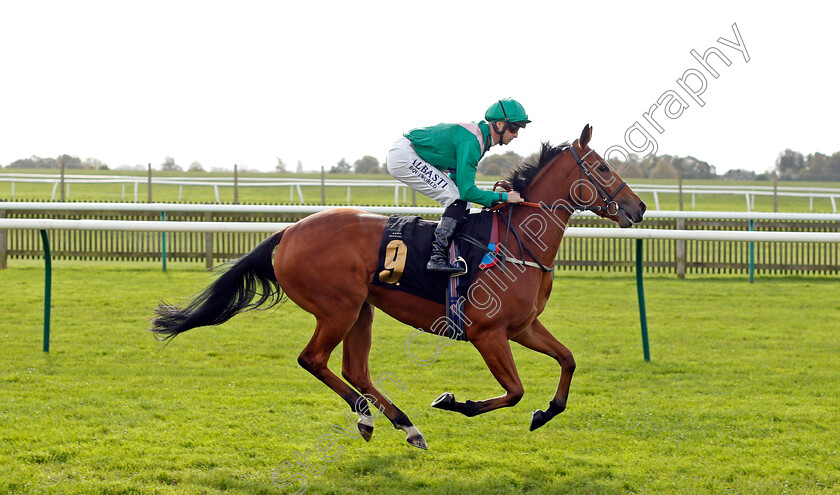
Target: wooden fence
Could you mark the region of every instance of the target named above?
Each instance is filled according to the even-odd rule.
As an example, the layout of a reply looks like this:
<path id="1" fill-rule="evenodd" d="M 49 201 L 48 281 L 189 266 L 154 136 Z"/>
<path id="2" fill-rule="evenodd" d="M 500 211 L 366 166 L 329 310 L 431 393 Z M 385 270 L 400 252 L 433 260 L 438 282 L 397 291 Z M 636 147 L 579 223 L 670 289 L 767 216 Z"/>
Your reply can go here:
<path id="1" fill-rule="evenodd" d="M 163 257 L 163 235 L 153 232 L 57 230 L 49 232 L 53 260 L 157 261 Z M 166 255 L 169 260 L 204 262 L 208 268 L 220 262 L 246 254 L 267 236 L 261 233 L 223 233 L 171 232 L 166 234 Z M 97 211 L 90 212 L 30 211 L 0 211 L 0 218 L 48 218 L 74 220 L 86 219 L 136 221 L 162 220 L 160 212 L 119 212 Z M 41 258 L 44 254 L 39 232 L 32 230 L 0 230 L 0 268 L 5 267 L 5 259 L 26 259 Z M 280 215 L 253 213 L 189 213 L 174 212 L 166 214 L 166 221 L 231 221 L 294 222 L 306 215 L 300 214 L 286 214 Z"/>
<path id="2" fill-rule="evenodd" d="M 749 251 L 752 244 L 756 274 L 840 274 L 840 243 L 742 242 L 718 241 L 666 240 L 647 240 L 644 267 L 649 273 L 673 273 L 679 276 L 695 273 L 747 273 L 749 266 Z M 163 234 L 149 232 L 56 230 L 50 232 L 53 259 L 128 261 L 153 261 L 162 259 Z M 248 252 L 266 236 L 260 233 L 220 233 L 166 232 L 166 259 L 202 262 L 209 267 L 225 260 L 238 257 Z M 634 267 L 634 241 L 629 239 L 566 238 L 561 245 L 554 265 L 565 269 L 597 271 L 632 271 Z M 709 219 L 672 219 L 652 218 L 644 221 L 645 228 L 703 230 L 740 230 L 802 232 L 840 232 L 840 223 L 832 221 L 731 220 Z M 108 211 L 106 203 L 101 211 L 32 211 L 0 210 L 0 217 L 15 218 L 95 219 L 104 220 L 161 220 L 161 214 L 155 211 L 141 212 Z M 39 233 L 34 230 L 0 230 L 0 268 L 5 267 L 8 259 L 42 258 L 43 250 Z M 293 222 L 306 215 L 294 213 L 213 213 L 170 212 L 166 216 L 167 221 Z M 611 222 L 598 218 L 581 217 L 572 219 L 569 226 L 615 228 Z"/>
<path id="3" fill-rule="evenodd" d="M 754 251 L 754 267 L 757 274 L 840 274 L 840 244 L 832 243 L 749 242 L 678 240 L 655 239 L 646 241 L 644 266 L 648 273 L 674 273 L 680 276 L 690 273 L 722 274 L 749 272 L 750 245 Z M 608 239 L 570 238 L 562 241 L 555 265 L 571 269 L 601 271 L 633 271 L 635 264 L 633 239 Z M 642 225 L 646 228 L 663 229 L 800 232 L 840 232 L 840 223 L 832 221 L 728 220 L 710 219 L 646 219 Z M 571 227 L 608 227 L 611 223 L 603 219 L 572 219 Z"/>

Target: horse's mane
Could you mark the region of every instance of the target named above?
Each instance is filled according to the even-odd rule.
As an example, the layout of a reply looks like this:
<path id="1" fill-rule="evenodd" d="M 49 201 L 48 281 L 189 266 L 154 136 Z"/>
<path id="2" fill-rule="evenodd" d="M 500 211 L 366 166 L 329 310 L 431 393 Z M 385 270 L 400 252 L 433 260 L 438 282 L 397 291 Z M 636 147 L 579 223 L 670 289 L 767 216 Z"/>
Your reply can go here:
<path id="1" fill-rule="evenodd" d="M 532 160 L 526 160 L 509 172 L 505 180 L 510 184 L 514 191 L 521 192 L 525 190 L 541 169 L 569 147 L 568 141 L 557 146 L 553 146 L 547 141 L 542 143 L 540 154 L 536 162 Z"/>

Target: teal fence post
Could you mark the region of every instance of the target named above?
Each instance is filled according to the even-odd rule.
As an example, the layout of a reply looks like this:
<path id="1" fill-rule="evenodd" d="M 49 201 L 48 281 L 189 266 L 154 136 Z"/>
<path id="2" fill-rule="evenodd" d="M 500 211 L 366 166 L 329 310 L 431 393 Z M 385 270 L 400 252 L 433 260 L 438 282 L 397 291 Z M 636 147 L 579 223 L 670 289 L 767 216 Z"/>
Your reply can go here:
<path id="1" fill-rule="evenodd" d="M 43 349 L 44 352 L 49 352 L 50 322 L 51 292 L 51 256 L 49 240 L 46 230 L 40 230 L 40 232 L 44 247 L 45 271 L 45 296 L 44 319 L 44 326 Z"/>
<path id="2" fill-rule="evenodd" d="M 646 362 L 650 362 L 650 351 L 648 337 L 644 292 L 643 281 L 643 239 L 636 239 L 636 276 L 641 328 L 643 348 L 644 358 Z"/>
<path id="3" fill-rule="evenodd" d="M 754 242 L 751 241 L 749 244 L 749 282 L 754 284 Z M 754 231 L 754 220 L 750 219 L 749 222 L 749 231 Z"/>
<path id="4" fill-rule="evenodd" d="M 166 236 L 166 232 L 161 232 L 162 250 L 162 269 L 165 273 L 167 269 L 167 259 Z M 161 220 L 164 221 L 166 220 L 166 216 L 165 211 L 161 211 Z"/>

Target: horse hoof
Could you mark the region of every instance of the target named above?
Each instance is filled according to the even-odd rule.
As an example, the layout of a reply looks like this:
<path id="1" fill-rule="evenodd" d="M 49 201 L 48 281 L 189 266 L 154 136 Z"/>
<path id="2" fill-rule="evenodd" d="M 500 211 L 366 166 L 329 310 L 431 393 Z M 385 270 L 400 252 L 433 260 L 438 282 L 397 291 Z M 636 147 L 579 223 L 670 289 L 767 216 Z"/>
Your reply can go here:
<path id="1" fill-rule="evenodd" d="M 365 423 L 358 422 L 357 425 L 358 430 L 361 436 L 366 442 L 370 442 L 373 432 L 373 426 L 364 424 Z"/>
<path id="2" fill-rule="evenodd" d="M 424 450 L 428 450 L 427 443 L 422 435 L 415 435 L 406 438 L 407 442 L 411 445 Z"/>
<path id="3" fill-rule="evenodd" d="M 431 407 L 447 410 L 451 409 L 452 406 L 455 402 L 454 394 L 447 392 L 442 394 L 431 403 Z"/>
<path id="4" fill-rule="evenodd" d="M 541 410 L 535 410 L 532 414 L 532 416 L 529 431 L 533 431 L 547 423 L 551 419 L 548 414 L 547 414 Z"/>

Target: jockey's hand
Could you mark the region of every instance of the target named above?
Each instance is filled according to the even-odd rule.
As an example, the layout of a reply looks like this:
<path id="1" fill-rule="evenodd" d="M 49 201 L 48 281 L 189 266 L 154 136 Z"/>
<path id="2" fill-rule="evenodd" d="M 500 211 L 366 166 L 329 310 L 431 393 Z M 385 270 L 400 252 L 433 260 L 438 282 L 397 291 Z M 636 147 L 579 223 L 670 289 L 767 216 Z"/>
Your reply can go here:
<path id="1" fill-rule="evenodd" d="M 510 203 L 522 203 L 524 200 L 521 196 L 519 192 L 515 191 L 512 191 L 507 193 L 507 202 Z"/>

